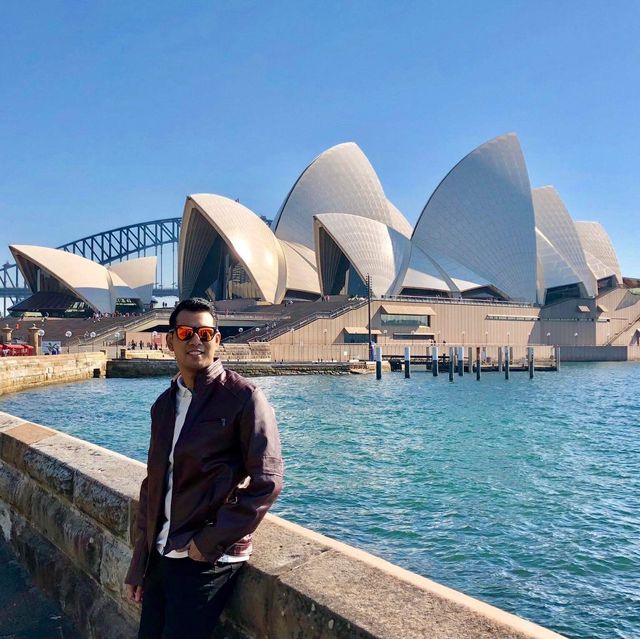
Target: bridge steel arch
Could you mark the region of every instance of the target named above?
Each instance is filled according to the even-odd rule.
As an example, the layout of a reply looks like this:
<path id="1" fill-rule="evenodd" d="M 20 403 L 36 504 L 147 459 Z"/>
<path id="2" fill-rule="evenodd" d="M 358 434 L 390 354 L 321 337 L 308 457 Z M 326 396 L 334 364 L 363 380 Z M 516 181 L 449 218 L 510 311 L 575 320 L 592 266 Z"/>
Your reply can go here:
<path id="1" fill-rule="evenodd" d="M 151 255 L 158 256 L 154 294 L 169 295 L 177 295 L 177 248 L 182 217 L 174 217 L 133 224 L 87 236 L 55 248 L 76 254 L 104 265 L 129 259 Z M 3 302 L 4 316 L 7 308 L 28 296 L 30 292 L 16 264 L 7 262 L 0 269 L 0 296 Z M 165 277 L 170 277 L 170 281 L 165 282 Z"/>

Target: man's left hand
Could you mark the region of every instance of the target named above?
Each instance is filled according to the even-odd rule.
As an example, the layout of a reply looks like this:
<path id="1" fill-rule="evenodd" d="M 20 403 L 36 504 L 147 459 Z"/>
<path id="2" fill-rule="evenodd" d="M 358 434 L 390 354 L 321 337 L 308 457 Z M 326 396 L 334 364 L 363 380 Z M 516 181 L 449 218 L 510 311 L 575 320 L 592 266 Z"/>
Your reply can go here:
<path id="1" fill-rule="evenodd" d="M 191 540 L 187 548 L 189 558 L 195 561 L 205 562 L 208 561 L 204 556 L 199 550 L 193 540 Z"/>

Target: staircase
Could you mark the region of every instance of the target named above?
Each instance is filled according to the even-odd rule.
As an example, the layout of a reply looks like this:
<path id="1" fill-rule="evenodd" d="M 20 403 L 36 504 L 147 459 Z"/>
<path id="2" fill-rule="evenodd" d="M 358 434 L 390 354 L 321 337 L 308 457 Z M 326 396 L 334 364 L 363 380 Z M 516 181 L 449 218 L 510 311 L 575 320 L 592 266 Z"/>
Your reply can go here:
<path id="1" fill-rule="evenodd" d="M 225 345 L 253 342 L 268 342 L 290 331 L 298 329 L 319 319 L 333 319 L 351 310 L 359 308 L 367 303 L 367 299 L 341 300 L 325 302 L 298 302 L 288 306 L 286 316 L 278 318 L 274 317 L 273 321 L 262 327 L 258 327 L 230 337 L 224 340 Z"/>

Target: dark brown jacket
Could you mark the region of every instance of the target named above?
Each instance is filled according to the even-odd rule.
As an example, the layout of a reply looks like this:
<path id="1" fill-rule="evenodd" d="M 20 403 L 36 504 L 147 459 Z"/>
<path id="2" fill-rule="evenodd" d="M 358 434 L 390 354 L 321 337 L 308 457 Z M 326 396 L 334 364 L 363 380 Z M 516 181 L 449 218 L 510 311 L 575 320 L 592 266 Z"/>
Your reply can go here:
<path id="1" fill-rule="evenodd" d="M 217 358 L 210 367 L 197 375 L 188 412 L 174 451 L 173 481 L 170 530 L 165 552 L 185 547 L 192 538 L 208 561 L 214 563 L 224 553 L 234 554 L 234 545 L 246 548 L 253 532 L 281 491 L 283 472 L 279 437 L 274 412 L 261 391 L 240 375 L 224 369 Z M 149 557 L 164 520 L 164 505 L 168 459 L 172 446 L 176 406 L 176 380 L 171 387 L 158 397 L 151 409 L 151 437 L 147 466 L 147 476 L 142 482 L 137 523 L 137 534 L 131 563 L 125 582 L 142 586 Z M 244 489 L 238 486 L 248 476 L 250 480 Z"/>

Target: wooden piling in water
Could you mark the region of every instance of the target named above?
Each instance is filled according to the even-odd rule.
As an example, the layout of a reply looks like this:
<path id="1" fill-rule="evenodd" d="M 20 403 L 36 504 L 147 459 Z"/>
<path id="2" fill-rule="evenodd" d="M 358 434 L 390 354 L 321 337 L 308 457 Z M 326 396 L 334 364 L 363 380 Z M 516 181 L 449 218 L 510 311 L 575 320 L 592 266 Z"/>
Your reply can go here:
<path id="1" fill-rule="evenodd" d="M 410 347 L 405 347 L 404 350 L 404 368 L 405 378 L 410 378 Z"/>
<path id="2" fill-rule="evenodd" d="M 452 382 L 454 381 L 454 366 L 455 352 L 453 347 L 449 347 L 449 366 L 448 371 L 449 381 Z"/>
<path id="3" fill-rule="evenodd" d="M 534 347 L 528 347 L 527 352 L 528 362 L 529 378 L 533 380 L 534 374 Z"/>
<path id="4" fill-rule="evenodd" d="M 381 381 L 382 375 L 382 349 L 379 345 L 375 349 L 376 371 L 376 379 Z"/>
<path id="5" fill-rule="evenodd" d="M 505 379 L 508 380 L 510 376 L 510 358 L 511 356 L 510 347 L 506 347 L 504 365 Z"/>
<path id="6" fill-rule="evenodd" d="M 476 347 L 476 380 L 480 380 L 481 378 L 481 349 L 480 347 Z"/>
<path id="7" fill-rule="evenodd" d="M 432 372 L 434 377 L 438 375 L 439 371 L 438 370 L 439 365 L 438 354 L 438 347 L 434 345 L 431 349 L 432 357 Z"/>
<path id="8" fill-rule="evenodd" d="M 498 345 L 497 358 L 498 372 L 502 372 L 503 370 L 503 347 Z"/>
<path id="9" fill-rule="evenodd" d="M 460 347 L 456 349 L 457 351 L 457 359 L 458 375 L 463 377 L 464 373 L 464 347 Z"/>

